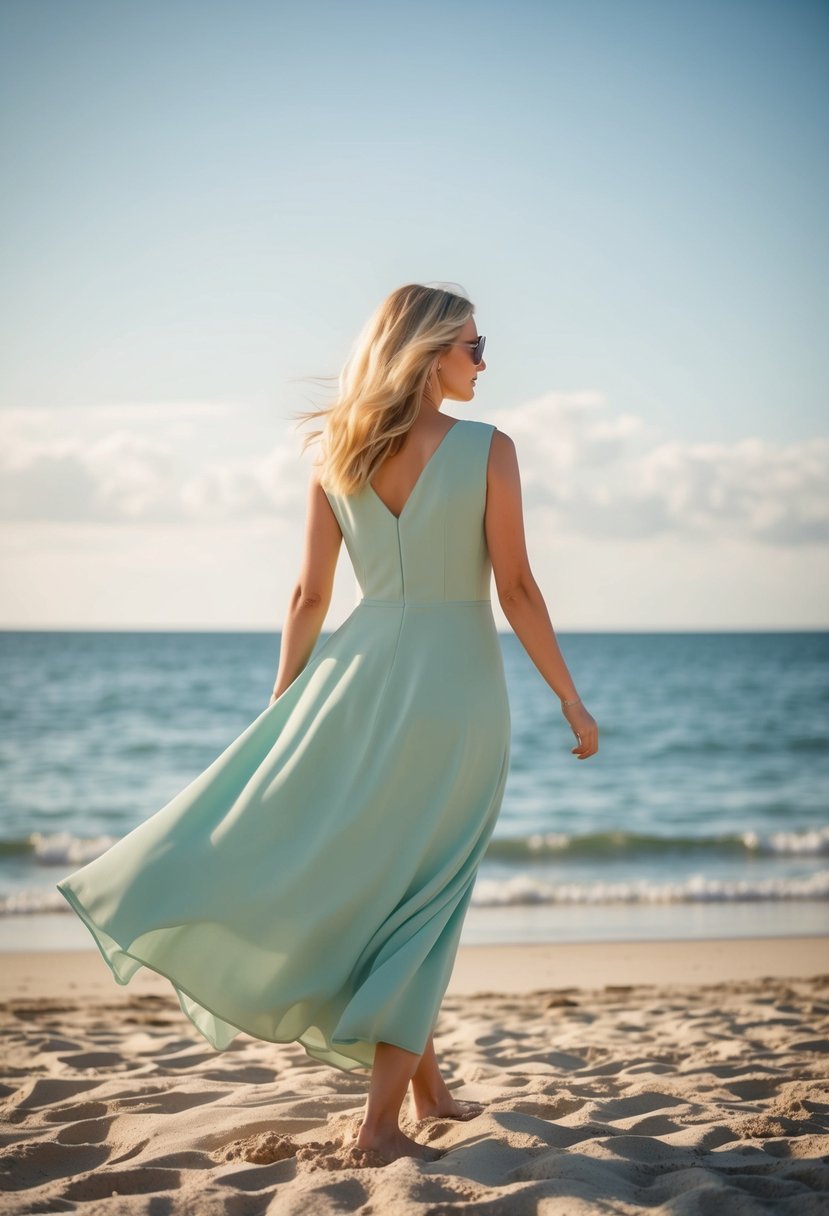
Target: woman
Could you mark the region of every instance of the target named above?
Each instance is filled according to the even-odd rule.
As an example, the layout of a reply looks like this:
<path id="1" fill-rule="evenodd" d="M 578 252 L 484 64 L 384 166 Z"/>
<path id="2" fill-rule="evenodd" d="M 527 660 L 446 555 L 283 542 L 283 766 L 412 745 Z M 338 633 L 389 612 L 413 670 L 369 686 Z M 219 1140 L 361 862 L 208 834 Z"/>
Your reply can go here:
<path id="1" fill-rule="evenodd" d="M 347 1071 L 372 1069 L 367 1104 L 355 1144 L 389 1161 L 403 1154 L 430 1160 L 441 1154 L 401 1132 L 398 1115 L 410 1081 L 416 1117 L 466 1118 L 477 1112 L 454 1101 L 441 1075 L 432 1038 L 478 869 L 499 812 L 509 764 L 510 722 L 502 659 L 489 598 L 492 573 L 504 614 L 555 694 L 578 740 L 573 753 L 582 760 L 597 752 L 597 725 L 578 697 L 526 558 L 516 448 L 492 424 L 442 415 L 442 400 L 471 401 L 484 360 L 471 302 L 459 293 L 413 284 L 391 293 L 364 328 L 340 379 L 339 399 L 324 411 L 323 459 L 310 478 L 305 553 L 284 626 L 276 682 L 268 708 L 184 791 L 99 857 L 56 885 L 87 925 L 120 984 L 144 964 L 171 980 L 185 1015 L 218 1050 L 242 1031 L 273 1042 L 299 1041 L 310 1056 Z M 337 559 L 344 539 L 363 595 L 350 617 L 311 655 L 328 611 Z"/>

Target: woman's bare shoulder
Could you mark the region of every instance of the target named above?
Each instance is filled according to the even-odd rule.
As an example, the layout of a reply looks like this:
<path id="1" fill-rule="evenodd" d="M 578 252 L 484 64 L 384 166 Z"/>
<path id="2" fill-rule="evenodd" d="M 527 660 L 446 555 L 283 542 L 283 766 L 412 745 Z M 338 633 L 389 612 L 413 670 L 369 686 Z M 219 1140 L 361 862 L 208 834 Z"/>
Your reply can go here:
<path id="1" fill-rule="evenodd" d="M 515 468 L 517 464 L 517 454 L 515 444 L 510 435 L 496 426 L 492 434 L 489 456 L 489 467 L 495 471 L 505 473 Z"/>
<path id="2" fill-rule="evenodd" d="M 457 421 L 463 422 L 467 425 L 479 428 L 482 432 L 491 433 L 491 450 L 498 452 L 509 452 L 510 448 L 514 452 L 515 446 L 511 437 L 494 423 L 479 419 L 461 419 Z"/>

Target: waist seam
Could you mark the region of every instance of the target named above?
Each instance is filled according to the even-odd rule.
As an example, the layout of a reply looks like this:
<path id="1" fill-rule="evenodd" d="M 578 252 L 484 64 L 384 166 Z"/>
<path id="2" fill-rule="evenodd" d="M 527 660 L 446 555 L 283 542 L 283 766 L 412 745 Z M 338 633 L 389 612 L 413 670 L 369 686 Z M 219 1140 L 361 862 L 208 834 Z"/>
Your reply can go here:
<path id="1" fill-rule="evenodd" d="M 363 597 L 357 603 L 358 607 L 365 606 L 402 607 L 406 608 L 459 606 L 482 605 L 491 605 L 491 598 L 460 600 L 454 599 L 433 600 L 427 601 L 402 598 L 394 599 L 384 599 L 369 597 Z"/>

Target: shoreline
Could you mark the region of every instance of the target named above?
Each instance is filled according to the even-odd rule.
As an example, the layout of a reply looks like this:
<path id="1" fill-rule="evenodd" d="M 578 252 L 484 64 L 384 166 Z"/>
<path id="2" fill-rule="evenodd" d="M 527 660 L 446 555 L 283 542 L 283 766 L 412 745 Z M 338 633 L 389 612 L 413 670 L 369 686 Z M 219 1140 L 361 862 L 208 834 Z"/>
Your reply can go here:
<path id="1" fill-rule="evenodd" d="M 527 993 L 543 989 L 600 988 L 606 986 L 670 984 L 703 985 L 745 980 L 829 977 L 829 934 L 791 937 L 750 937 L 499 944 L 461 944 L 446 995 L 465 995 L 479 993 Z M 118 984 L 95 946 L 80 949 L 0 951 L 0 998 L 7 1000 L 17 996 L 52 997 L 71 994 L 76 998 L 111 999 L 120 993 L 128 997 L 145 992 L 174 994 L 169 981 L 144 966 L 125 987 Z"/>
<path id="2" fill-rule="evenodd" d="M 779 901 L 653 905 L 645 904 L 524 905 L 470 906 L 461 932 L 460 947 L 537 945 L 545 946 L 672 941 L 800 938 L 829 935 L 829 899 Z M 37 951 L 56 952 L 95 949 L 88 928 L 64 901 L 61 909 L 0 916 L 0 953 Z"/>

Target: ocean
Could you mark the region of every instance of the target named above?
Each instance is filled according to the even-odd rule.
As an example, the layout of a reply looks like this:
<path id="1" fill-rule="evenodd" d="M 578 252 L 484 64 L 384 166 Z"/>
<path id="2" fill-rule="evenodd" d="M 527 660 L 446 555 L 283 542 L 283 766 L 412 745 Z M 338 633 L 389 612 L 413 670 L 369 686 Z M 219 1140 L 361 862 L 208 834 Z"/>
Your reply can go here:
<path id="1" fill-rule="evenodd" d="M 559 633 L 558 640 L 582 698 L 599 725 L 599 753 L 583 762 L 570 755 L 575 740 L 558 703 L 513 634 L 500 634 L 513 717 L 511 768 L 497 829 L 479 873 L 461 944 L 819 934 L 829 932 L 829 632 Z M 0 950 L 93 948 L 92 938 L 53 884 L 161 808 L 220 754 L 267 706 L 278 663 L 279 633 L 7 631 L 0 633 L 4 680 L 0 685 L 2 805 L 0 812 Z"/>

